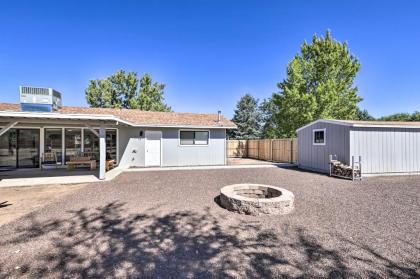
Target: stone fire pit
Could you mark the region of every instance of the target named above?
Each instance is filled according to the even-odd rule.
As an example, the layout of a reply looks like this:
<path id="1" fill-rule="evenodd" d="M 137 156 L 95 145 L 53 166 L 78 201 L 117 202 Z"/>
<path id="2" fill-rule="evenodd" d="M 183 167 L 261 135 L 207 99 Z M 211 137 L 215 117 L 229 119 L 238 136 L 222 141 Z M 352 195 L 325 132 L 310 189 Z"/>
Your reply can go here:
<path id="1" fill-rule="evenodd" d="M 293 193 L 285 189 L 269 185 L 253 184 L 235 184 L 233 185 L 229 185 L 222 188 L 220 194 L 220 201 L 222 206 L 228 210 L 237 212 L 242 214 L 255 215 L 271 214 L 274 215 L 289 214 L 294 208 L 294 197 Z"/>

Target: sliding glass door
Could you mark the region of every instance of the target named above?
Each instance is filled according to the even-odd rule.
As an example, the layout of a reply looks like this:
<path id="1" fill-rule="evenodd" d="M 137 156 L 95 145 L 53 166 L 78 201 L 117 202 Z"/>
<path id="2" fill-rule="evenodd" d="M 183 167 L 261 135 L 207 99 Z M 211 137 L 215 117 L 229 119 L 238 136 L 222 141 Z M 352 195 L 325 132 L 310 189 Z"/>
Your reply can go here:
<path id="1" fill-rule="evenodd" d="M 82 137 L 81 133 L 81 129 L 65 129 L 65 160 L 66 162 L 70 160 L 70 157 L 75 156 L 80 156 L 81 152 Z"/>
<path id="2" fill-rule="evenodd" d="M 39 167 L 40 163 L 40 129 L 34 129 L 12 128 L 0 136 L 0 170 L 5 169 L 26 168 Z M 82 134 L 82 128 L 65 128 L 63 133 L 63 129 L 58 127 L 54 128 L 45 128 L 44 133 L 44 153 L 54 153 L 56 158 L 55 163 L 59 165 L 62 164 L 63 156 L 67 162 L 71 156 L 77 156 L 82 154 L 82 144 L 84 149 L 84 154 L 88 154 L 99 161 L 99 138 L 88 129 L 84 129 Z M 113 159 L 117 161 L 117 129 L 106 129 L 106 159 Z M 55 156 L 45 156 L 45 158 L 52 158 Z M 94 130 L 99 133 L 99 129 Z"/>
<path id="3" fill-rule="evenodd" d="M 116 161 L 117 161 L 117 132 L 115 129 L 111 129 L 106 131 L 106 158 L 108 159 L 112 159 Z"/>
<path id="4" fill-rule="evenodd" d="M 39 129 L 11 129 L 0 137 L 0 169 L 27 168 L 34 168 L 39 167 L 39 141 L 40 139 L 39 134 Z"/>
<path id="5" fill-rule="evenodd" d="M 17 154 L 17 134 L 15 129 L 11 129 L 8 131 L 0 136 L 0 169 L 4 170 L 16 168 L 17 164 L 16 158 Z"/>
<path id="6" fill-rule="evenodd" d="M 89 156 L 93 159 L 98 161 L 99 159 L 100 154 L 99 143 L 99 138 L 90 130 L 85 128 L 84 133 L 84 152 L 85 156 Z M 94 130 L 98 133 L 99 133 L 99 130 Z"/>
<path id="7" fill-rule="evenodd" d="M 44 153 L 53 153 L 56 155 L 54 156 L 46 156 L 46 158 L 56 158 L 56 162 L 47 162 L 50 163 L 55 163 L 59 165 L 63 164 L 62 163 L 62 129 L 60 128 L 46 128 L 44 134 L 45 134 L 44 139 Z"/>
<path id="8" fill-rule="evenodd" d="M 40 141 L 39 133 L 39 129 L 17 129 L 17 167 L 28 168 L 35 167 L 39 167 L 39 139 Z"/>

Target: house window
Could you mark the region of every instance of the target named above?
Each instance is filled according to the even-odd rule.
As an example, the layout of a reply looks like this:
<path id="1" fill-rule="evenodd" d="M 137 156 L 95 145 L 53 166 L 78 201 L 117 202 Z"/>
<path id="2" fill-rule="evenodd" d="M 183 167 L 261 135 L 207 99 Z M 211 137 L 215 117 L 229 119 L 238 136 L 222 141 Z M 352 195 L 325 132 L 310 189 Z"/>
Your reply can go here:
<path id="1" fill-rule="evenodd" d="M 209 137 L 209 131 L 180 131 L 180 145 L 208 145 Z"/>
<path id="2" fill-rule="evenodd" d="M 325 134 L 326 130 L 324 129 L 317 129 L 313 130 L 313 144 L 316 145 L 325 145 L 326 140 L 325 138 Z"/>

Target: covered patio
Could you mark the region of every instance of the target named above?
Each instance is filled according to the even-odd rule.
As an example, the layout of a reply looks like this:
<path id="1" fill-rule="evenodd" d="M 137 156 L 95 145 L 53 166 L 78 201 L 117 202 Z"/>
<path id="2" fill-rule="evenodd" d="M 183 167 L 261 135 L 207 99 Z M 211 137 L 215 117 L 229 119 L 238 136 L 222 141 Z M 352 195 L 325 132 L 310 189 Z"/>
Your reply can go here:
<path id="1" fill-rule="evenodd" d="M 24 112 L 2 111 L 0 115 L 0 186 L 4 180 L 19 179 L 34 177 L 47 179 L 63 177 L 67 180 L 76 177 L 84 177 L 83 181 L 104 180 L 107 168 L 107 164 L 118 165 L 118 127 L 125 124 L 119 122 L 113 115 L 98 115 Z M 68 169 L 74 165 L 75 169 Z M 82 165 L 88 167 L 82 169 Z"/>
<path id="2" fill-rule="evenodd" d="M 33 168 L 31 169 L 20 169 L 5 171 L 0 171 L 0 187 L 32 186 L 36 185 L 59 184 L 72 184 L 81 183 L 96 182 L 100 181 L 99 176 L 99 170 L 79 169 L 69 170 L 65 168 L 52 169 L 48 170 L 42 170 L 39 168 Z"/>

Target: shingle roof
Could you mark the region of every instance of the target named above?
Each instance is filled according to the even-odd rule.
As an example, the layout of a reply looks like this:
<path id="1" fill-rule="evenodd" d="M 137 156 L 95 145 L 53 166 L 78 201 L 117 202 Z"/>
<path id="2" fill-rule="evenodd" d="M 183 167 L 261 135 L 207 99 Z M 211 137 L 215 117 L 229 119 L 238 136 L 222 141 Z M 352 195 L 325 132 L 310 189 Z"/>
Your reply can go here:
<path id="1" fill-rule="evenodd" d="M 218 114 L 212 114 L 190 113 L 166 112 L 161 112 L 143 111 L 135 109 L 123 109 L 101 108 L 75 107 L 65 106 L 54 113 L 65 114 L 102 115 L 112 115 L 135 126 L 145 126 L 149 125 L 154 126 L 162 126 L 199 127 L 231 128 L 236 128 L 235 124 L 222 115 L 219 123 L 218 119 Z M 0 111 L 16 112 L 20 112 L 20 104 L 0 103 Z"/>

